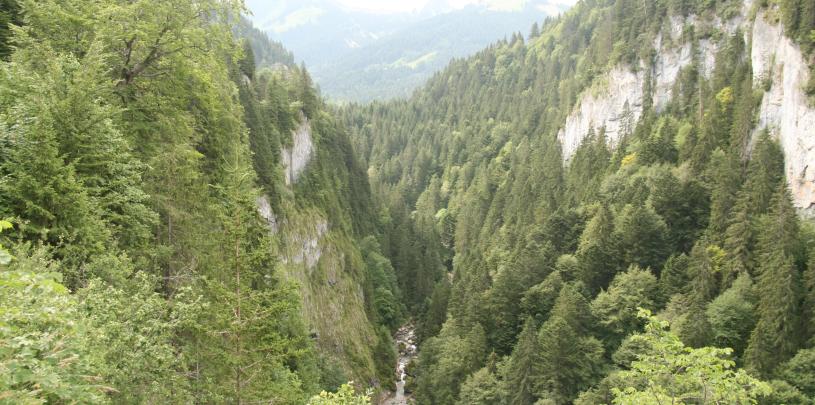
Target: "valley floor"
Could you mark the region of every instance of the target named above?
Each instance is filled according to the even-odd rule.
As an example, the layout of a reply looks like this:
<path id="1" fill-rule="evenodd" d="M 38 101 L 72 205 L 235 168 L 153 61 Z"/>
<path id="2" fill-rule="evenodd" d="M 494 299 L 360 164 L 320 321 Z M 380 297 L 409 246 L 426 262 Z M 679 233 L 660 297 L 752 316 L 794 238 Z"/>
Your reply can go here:
<path id="1" fill-rule="evenodd" d="M 396 392 L 389 395 L 382 401 L 382 405 L 406 405 L 412 402 L 412 396 L 405 392 L 405 388 L 407 377 L 407 368 L 409 364 L 418 354 L 417 347 L 415 343 L 416 334 L 415 333 L 415 327 L 411 322 L 401 327 L 397 332 L 395 336 L 395 341 L 399 354 L 395 372 L 397 373 L 397 388 Z"/>

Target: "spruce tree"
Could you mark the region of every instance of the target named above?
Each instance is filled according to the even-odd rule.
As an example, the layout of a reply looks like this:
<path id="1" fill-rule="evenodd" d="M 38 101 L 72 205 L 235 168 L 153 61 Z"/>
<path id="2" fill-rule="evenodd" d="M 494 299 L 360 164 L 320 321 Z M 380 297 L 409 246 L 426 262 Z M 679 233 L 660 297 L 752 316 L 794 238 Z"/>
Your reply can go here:
<path id="1" fill-rule="evenodd" d="M 661 269 L 664 262 L 670 252 L 667 237 L 667 226 L 663 220 L 651 207 L 644 205 L 629 205 L 625 206 L 616 219 L 615 232 L 618 237 L 620 248 L 624 255 L 625 264 L 635 265 L 645 269 Z"/>
<path id="2" fill-rule="evenodd" d="M 667 302 L 676 294 L 687 292 L 689 277 L 687 271 L 689 263 L 688 255 L 683 254 L 671 256 L 666 262 L 660 274 L 659 286 L 661 297 L 661 302 Z"/>
<path id="3" fill-rule="evenodd" d="M 529 38 L 530 40 L 536 38 L 541 35 L 539 26 L 537 22 L 534 22 L 530 31 Z"/>
<path id="4" fill-rule="evenodd" d="M 725 233 L 731 220 L 741 181 L 741 170 L 739 157 L 733 154 L 728 154 L 719 149 L 713 152 L 710 168 L 712 181 L 710 216 L 708 228 L 708 236 L 711 241 L 721 245 L 725 239 Z"/>
<path id="5" fill-rule="evenodd" d="M 766 129 L 761 134 L 753 150 L 752 157 L 748 165 L 745 183 L 743 190 L 748 203 L 747 208 L 750 214 L 762 214 L 768 212 L 771 207 L 773 197 L 779 184 L 783 182 L 784 156 L 777 142 L 771 139 Z"/>
<path id="6" fill-rule="evenodd" d="M 754 237 L 752 223 L 749 211 L 747 196 L 742 196 L 734 209 L 734 213 L 730 219 L 724 238 L 724 247 L 727 257 L 726 262 L 727 266 L 726 270 L 730 276 L 746 271 L 752 273 L 753 267 L 753 253 Z"/>
<path id="7" fill-rule="evenodd" d="M 534 379 L 537 396 L 545 400 L 550 400 L 557 404 L 570 403 L 577 395 L 599 379 L 603 362 L 602 358 L 604 351 L 601 343 L 596 339 L 585 335 L 573 327 L 570 322 L 558 315 L 553 315 L 541 328 L 538 334 L 538 348 L 539 352 L 534 368 Z"/>
<path id="8" fill-rule="evenodd" d="M 71 153 L 64 141 L 86 125 L 110 117 L 105 107 L 91 102 L 83 105 L 83 111 L 77 117 L 70 112 L 72 96 L 81 96 L 86 89 L 78 87 L 84 80 L 101 80 L 98 50 L 86 56 L 85 65 L 74 57 L 57 55 L 45 49 L 30 50 L 30 58 L 21 59 L 17 65 L 0 72 L 0 99 L 14 102 L 13 112 L 5 104 L 1 123 L 8 140 L 4 158 L 1 162 L 4 181 L 0 183 L 0 196 L 3 216 L 17 218 L 20 224 L 18 231 L 22 240 L 37 241 L 57 248 L 57 255 L 63 262 L 62 270 L 65 274 L 65 283 L 72 289 L 86 282 L 88 276 L 108 277 L 109 274 L 85 274 L 79 267 L 113 247 L 109 225 L 119 225 L 105 222 L 103 215 L 116 215 L 112 208 L 106 212 L 100 205 L 110 202 L 116 203 L 125 199 L 104 200 L 103 193 L 116 180 L 127 182 L 127 171 L 120 167 L 121 173 L 105 173 L 104 169 L 118 162 L 91 160 L 93 154 L 122 153 L 114 148 L 122 144 L 101 144 L 102 150 L 88 149 L 80 153 Z M 103 165 L 97 169 L 101 175 L 95 178 L 81 158 Z M 27 71 L 42 62 L 41 57 L 47 62 L 46 71 Z M 137 234 L 145 230 L 134 226 L 133 233 Z M 72 148 L 81 148 L 81 144 L 71 144 Z M 123 179 L 116 179 L 115 174 L 123 174 Z M 88 136 L 97 134 L 83 133 Z"/>
<path id="9" fill-rule="evenodd" d="M 718 287 L 716 276 L 718 269 L 715 256 L 717 250 L 713 247 L 708 245 L 705 240 L 700 240 L 693 248 L 689 261 L 688 273 L 691 277 L 690 289 L 684 298 L 687 306 L 687 311 L 674 326 L 678 329 L 678 334 L 685 344 L 692 347 L 703 347 L 709 343 L 711 327 L 705 311 L 708 304 L 716 295 Z"/>
<path id="10" fill-rule="evenodd" d="M 580 240 L 576 256 L 579 261 L 581 268 L 580 278 L 593 293 L 606 287 L 613 277 L 619 270 L 620 263 L 618 238 L 614 234 L 614 226 L 612 214 L 605 206 L 595 205 L 593 218 L 588 222 Z"/>
<path id="11" fill-rule="evenodd" d="M 509 361 L 509 365 L 506 378 L 509 403 L 513 405 L 523 405 L 535 403 L 536 395 L 535 364 L 537 363 L 538 349 L 537 329 L 535 321 L 530 317 L 525 322 Z"/>
<path id="12" fill-rule="evenodd" d="M 10 25 L 20 25 L 21 21 L 20 10 L 16 0 L 0 0 L 0 60 L 7 60 L 11 54 L 12 48 L 12 31 Z"/>
<path id="13" fill-rule="evenodd" d="M 800 303 L 803 296 L 801 275 L 794 262 L 792 255 L 798 230 L 797 219 L 786 184 L 782 183 L 773 199 L 773 208 L 769 215 L 762 222 L 758 247 L 760 258 L 757 268 L 758 278 L 758 322 L 751 335 L 745 356 L 747 366 L 763 376 L 770 376 L 778 365 L 792 357 L 804 341 L 801 326 L 801 308 Z"/>
<path id="14" fill-rule="evenodd" d="M 808 265 L 803 277 L 804 285 L 804 306 L 803 319 L 805 327 L 805 335 L 810 337 L 808 344 L 815 344 L 815 255 L 811 254 Z"/>

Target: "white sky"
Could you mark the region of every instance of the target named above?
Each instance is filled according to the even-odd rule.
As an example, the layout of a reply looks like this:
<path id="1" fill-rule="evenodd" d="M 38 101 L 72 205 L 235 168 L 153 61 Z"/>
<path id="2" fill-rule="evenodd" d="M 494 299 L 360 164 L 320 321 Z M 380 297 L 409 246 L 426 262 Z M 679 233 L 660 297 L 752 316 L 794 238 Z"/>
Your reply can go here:
<path id="1" fill-rule="evenodd" d="M 350 9 L 361 10 L 382 13 L 389 13 L 412 12 L 421 10 L 425 6 L 432 2 L 441 2 L 446 4 L 449 8 L 456 9 L 462 8 L 468 5 L 475 4 L 487 5 L 491 10 L 498 10 L 509 11 L 522 9 L 528 0 L 334 0 L 338 3 Z M 578 0 L 550 0 L 548 3 L 552 6 L 563 5 L 571 6 Z"/>
<path id="2" fill-rule="evenodd" d="M 502 10 L 506 11 L 517 10 L 523 7 L 529 0 L 332 0 L 337 3 L 347 8 L 359 11 L 365 11 L 377 13 L 396 13 L 415 12 L 419 11 L 427 5 L 435 5 L 432 3 L 441 3 L 445 5 L 444 9 L 457 9 L 462 8 L 468 5 L 477 4 L 485 5 L 494 10 Z M 260 4 L 264 4 L 265 8 L 274 3 L 275 0 L 247 0 L 247 4 L 251 9 Z M 549 0 L 547 3 L 552 6 L 563 5 L 572 6 L 577 0 Z"/>
<path id="3" fill-rule="evenodd" d="M 437 11 L 446 10 L 453 10 L 476 4 L 482 5 L 494 11 L 512 11 L 522 9 L 529 0 L 327 0 L 350 10 L 381 14 L 389 14 L 418 12 L 427 6 Z M 292 11 L 285 5 L 290 3 L 277 0 L 246 0 L 247 7 L 257 13 L 253 17 L 258 24 L 265 27 L 270 22 L 275 21 L 271 29 L 280 33 L 317 20 L 327 11 L 314 3 Z M 562 6 L 571 6 L 578 0 L 547 0 L 539 2 L 537 7 L 542 11 L 551 15 L 556 15 L 562 10 Z"/>
<path id="4" fill-rule="evenodd" d="M 433 0 L 335 0 L 340 4 L 351 9 L 385 13 L 415 12 L 420 10 Z M 486 4 L 494 9 L 511 10 L 521 8 L 525 4 L 526 0 L 444 0 L 450 7 L 456 9 L 472 4 Z"/>

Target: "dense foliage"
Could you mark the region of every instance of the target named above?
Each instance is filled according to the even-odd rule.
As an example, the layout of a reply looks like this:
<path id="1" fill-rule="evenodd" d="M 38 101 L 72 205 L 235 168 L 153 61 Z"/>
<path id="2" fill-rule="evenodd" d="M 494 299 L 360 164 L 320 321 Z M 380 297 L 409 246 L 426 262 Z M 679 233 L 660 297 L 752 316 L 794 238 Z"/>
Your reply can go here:
<path id="1" fill-rule="evenodd" d="M 356 162 L 347 136 L 326 111 L 305 69 L 293 67 L 291 54 L 242 21 L 230 24 L 243 10 L 241 1 L 204 0 L 163 1 L 8 0 L 0 3 L 0 209 L 3 232 L 0 273 L 0 403 L 304 403 L 322 389 L 335 389 L 349 378 L 366 375 L 365 385 L 387 386 L 393 380 L 390 331 L 404 316 L 393 270 L 373 232 L 378 220 L 364 172 Z M 362 328 L 371 329 L 370 343 L 383 349 L 354 354 L 381 361 L 331 363 L 322 348 L 315 345 L 303 313 L 302 286 L 281 270 L 281 238 L 258 213 L 257 200 L 267 194 L 281 222 L 306 208 L 331 220 L 343 257 L 360 257 L 348 267 L 357 274 L 355 291 L 365 288 Z M 292 143 L 290 132 L 303 121 L 312 120 L 318 159 L 306 179 L 288 188 L 283 181 L 280 149 Z M 350 388 L 344 387 L 338 395 L 347 397 Z"/>
<path id="2" fill-rule="evenodd" d="M 345 107 L 341 112 L 352 129 L 355 147 L 368 164 L 373 190 L 394 209 L 409 211 L 415 233 L 409 246 L 425 246 L 448 267 L 449 277 L 438 277 L 435 262 L 408 269 L 394 259 L 400 285 L 408 298 L 416 291 L 427 298 L 419 333 L 424 339 L 413 386 L 419 404 L 643 403 L 670 400 L 707 404 L 723 398 L 740 403 L 811 403 L 804 392 L 812 371 L 795 371 L 813 343 L 813 227 L 797 217 L 784 176 L 784 155 L 766 132 L 754 131 L 756 111 L 764 89 L 754 87 L 748 49 L 741 31 L 728 35 L 718 22 L 741 14 L 742 2 L 595 0 L 579 2 L 569 13 L 547 22 L 527 38 L 517 35 L 464 60 L 456 61 L 408 100 Z M 574 155 L 564 158 L 557 135 L 581 94 L 597 90 L 611 66 L 652 71 L 654 38 L 670 29 L 671 17 L 695 15 L 680 40 L 697 47 L 701 40 L 718 43 L 714 64 L 706 69 L 699 51 L 679 74 L 669 104 L 657 111 L 650 96 L 654 78 L 647 73 L 641 119 L 620 118 L 622 137 L 610 147 L 604 128 L 591 129 Z M 797 22 L 788 34 L 807 50 L 813 45 L 802 31 L 812 30 L 811 2 L 777 2 L 753 4 Z M 655 311 L 661 320 L 648 322 L 645 338 L 635 337 L 647 325 L 639 310 Z M 417 283 L 415 273 L 436 281 L 433 288 Z M 686 375 L 675 363 L 700 368 Z"/>
<path id="3" fill-rule="evenodd" d="M 763 90 L 754 83 L 744 35 L 720 31 L 721 23 L 742 13 L 742 1 L 636 0 L 584 0 L 568 13 L 453 64 L 408 100 L 342 108 L 339 119 L 327 109 L 305 68 L 293 65 L 291 54 L 245 22 L 241 0 L 0 0 L 0 219 L 0 403 L 369 403 L 375 389 L 393 389 L 396 354 L 391 334 L 413 315 L 421 350 L 408 382 L 419 404 L 760 403 L 812 404 L 815 384 L 815 228 L 797 215 L 784 174 L 784 154 L 767 131 L 755 131 L 756 110 Z M 681 40 L 696 46 L 703 41 L 716 44 L 715 65 L 706 67 L 698 51 L 678 76 L 671 101 L 658 111 L 650 97 L 654 77 L 646 75 L 641 119 L 621 116 L 621 137 L 610 146 L 604 128 L 592 128 L 573 155 L 564 156 L 557 134 L 582 93 L 598 90 L 611 66 L 653 71 L 655 38 L 670 29 L 671 17 L 694 15 Z M 770 0 L 752 5 L 778 19 L 809 58 L 814 51 L 815 10 L 809 1 Z M 312 145 L 306 170 L 295 180 L 290 161 L 300 134 Z"/>

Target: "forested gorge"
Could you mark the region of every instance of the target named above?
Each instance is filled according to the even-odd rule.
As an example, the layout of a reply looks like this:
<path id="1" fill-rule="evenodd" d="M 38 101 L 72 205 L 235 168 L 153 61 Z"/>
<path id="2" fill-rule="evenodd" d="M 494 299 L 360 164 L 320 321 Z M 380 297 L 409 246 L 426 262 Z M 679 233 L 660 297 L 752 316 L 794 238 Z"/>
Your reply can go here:
<path id="1" fill-rule="evenodd" d="M 333 107 L 323 100 L 305 67 L 242 16 L 247 12 L 240 0 L 0 0 L 0 291 L 0 403 L 183 403 L 366 404 L 394 390 L 397 351 L 392 336 L 404 324 L 415 325 L 420 356 L 407 367 L 409 393 L 418 404 L 708 404 L 721 403 L 812 404 L 815 397 L 815 231 L 806 206 L 796 206 L 777 129 L 764 125 L 763 100 L 775 79 L 756 76 L 749 29 L 757 18 L 781 25 L 807 62 L 810 80 L 798 86 L 815 106 L 815 3 L 804 0 L 708 1 L 686 0 L 582 0 L 568 12 L 451 64 L 408 99 Z M 619 65 L 644 77 L 640 101 L 626 105 L 611 125 L 590 126 L 572 151 L 565 128 L 587 96 L 599 98 Z M 665 97 L 656 66 L 665 62 L 654 42 L 691 50 Z"/>
<path id="2" fill-rule="evenodd" d="M 727 20 L 762 18 L 778 20 L 812 63 L 815 7 L 811 1 L 743 1 L 582 1 L 563 16 L 533 27 L 529 36 L 515 35 L 467 59 L 455 61 L 407 100 L 351 106 L 341 111 L 352 131 L 355 147 L 368 164 L 373 189 L 396 211 L 410 207 L 418 236 L 449 268 L 451 278 L 441 278 L 428 298 L 419 333 L 422 341 L 419 359 L 411 366 L 412 385 L 418 404 L 562 404 L 727 403 L 810 404 L 813 398 L 815 266 L 812 223 L 798 217 L 785 176 L 783 151 L 767 130 L 757 128 L 757 115 L 768 79 L 754 85 L 746 22 L 728 32 Z M 592 128 L 572 155 L 565 155 L 561 130 L 583 94 L 603 92 L 604 73 L 621 64 L 645 73 L 642 106 L 626 105 L 610 139 L 604 126 Z M 668 103 L 656 104 L 656 40 L 668 41 L 678 25 L 677 46 L 690 42 L 693 59 L 678 72 Z M 720 43 L 707 67 L 703 46 Z M 414 269 L 433 277 L 435 266 Z M 404 290 L 428 290 L 406 283 Z M 812 81 L 801 86 L 812 96 Z"/>

